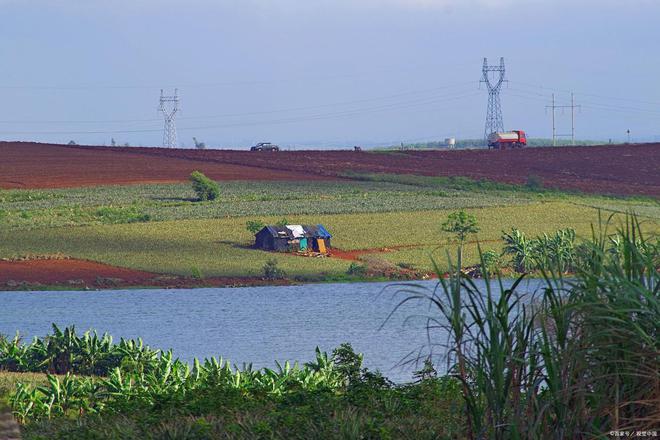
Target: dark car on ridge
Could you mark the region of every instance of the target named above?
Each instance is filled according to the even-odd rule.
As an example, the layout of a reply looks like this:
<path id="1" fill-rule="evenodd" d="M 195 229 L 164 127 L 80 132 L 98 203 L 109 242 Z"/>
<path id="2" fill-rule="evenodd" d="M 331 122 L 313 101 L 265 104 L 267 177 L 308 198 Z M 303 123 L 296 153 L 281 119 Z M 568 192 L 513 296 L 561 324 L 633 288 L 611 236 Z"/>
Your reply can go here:
<path id="1" fill-rule="evenodd" d="M 280 150 L 279 146 L 268 142 L 260 142 L 262 143 L 258 143 L 249 150 L 253 151 L 278 151 Z"/>

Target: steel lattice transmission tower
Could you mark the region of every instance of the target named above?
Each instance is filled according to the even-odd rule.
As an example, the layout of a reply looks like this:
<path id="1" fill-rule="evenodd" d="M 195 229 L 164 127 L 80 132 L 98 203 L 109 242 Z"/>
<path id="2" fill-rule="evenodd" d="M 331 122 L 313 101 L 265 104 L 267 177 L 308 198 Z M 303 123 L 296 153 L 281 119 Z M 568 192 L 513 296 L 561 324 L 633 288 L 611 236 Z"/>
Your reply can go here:
<path id="1" fill-rule="evenodd" d="M 179 104 L 178 89 L 175 89 L 173 96 L 165 96 L 161 88 L 160 101 L 158 111 L 162 113 L 164 118 L 163 147 L 176 148 L 177 144 L 177 134 L 175 122 L 175 118 L 178 111 L 179 110 L 178 105 Z"/>
<path id="2" fill-rule="evenodd" d="M 488 64 L 487 58 L 484 58 L 482 72 L 483 76 L 480 82 L 485 83 L 489 94 L 484 134 L 485 141 L 491 132 L 500 132 L 504 131 L 502 113 L 499 93 L 502 85 L 505 81 L 505 71 L 504 58 L 502 57 L 499 65 L 492 66 Z"/>

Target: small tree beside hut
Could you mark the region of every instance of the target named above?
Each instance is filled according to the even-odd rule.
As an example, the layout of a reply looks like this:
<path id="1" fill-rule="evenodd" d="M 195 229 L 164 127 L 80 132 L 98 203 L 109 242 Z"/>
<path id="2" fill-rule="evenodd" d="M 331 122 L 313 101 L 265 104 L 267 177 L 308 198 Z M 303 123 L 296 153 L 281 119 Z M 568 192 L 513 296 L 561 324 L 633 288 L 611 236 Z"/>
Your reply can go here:
<path id="1" fill-rule="evenodd" d="M 476 234 L 479 230 L 475 216 L 467 213 L 463 210 L 451 213 L 450 213 L 446 221 L 442 225 L 442 230 L 445 232 L 451 233 L 455 235 L 459 242 L 459 260 L 458 264 L 460 265 L 462 261 L 462 253 L 465 240 L 470 234 Z"/>

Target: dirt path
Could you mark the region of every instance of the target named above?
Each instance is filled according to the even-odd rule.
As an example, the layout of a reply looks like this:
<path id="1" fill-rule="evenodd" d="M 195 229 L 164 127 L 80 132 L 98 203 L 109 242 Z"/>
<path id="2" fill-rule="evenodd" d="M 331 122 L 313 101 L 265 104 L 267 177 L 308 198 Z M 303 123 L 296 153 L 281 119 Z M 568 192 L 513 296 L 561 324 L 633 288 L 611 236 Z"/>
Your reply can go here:
<path id="1" fill-rule="evenodd" d="M 343 250 L 336 248 L 332 248 L 330 255 L 332 257 L 353 261 L 358 261 L 362 256 L 370 254 L 388 253 L 404 249 L 409 249 L 429 247 L 437 247 L 457 245 L 452 243 L 446 244 L 434 244 L 424 243 L 422 244 L 417 244 L 399 245 L 375 248 L 352 250 Z M 467 241 L 464 244 L 473 244 L 496 243 L 501 242 L 501 240 L 493 239 L 495 240 Z"/>
<path id="2" fill-rule="evenodd" d="M 362 255 L 370 254 L 386 253 L 404 249 L 424 247 L 428 247 L 428 244 L 413 244 L 409 245 L 401 245 L 376 248 L 353 250 L 342 250 L 337 248 L 333 248 L 330 253 L 331 257 L 353 261 L 358 261 Z"/>

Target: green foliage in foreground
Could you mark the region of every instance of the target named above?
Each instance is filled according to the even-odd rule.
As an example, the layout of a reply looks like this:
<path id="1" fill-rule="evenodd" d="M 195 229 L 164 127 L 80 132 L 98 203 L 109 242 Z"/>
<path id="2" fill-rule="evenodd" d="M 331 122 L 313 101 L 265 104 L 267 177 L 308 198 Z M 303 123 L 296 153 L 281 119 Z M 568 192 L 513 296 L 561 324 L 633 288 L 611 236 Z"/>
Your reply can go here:
<path id="1" fill-rule="evenodd" d="M 73 328 L 59 329 L 55 326 L 53 334 L 24 346 L 16 340 L 6 341 L 1 350 L 5 367 L 21 365 L 22 369 L 66 371 L 64 375 L 48 375 L 37 383 L 28 376 L 24 382 L 18 375 L 11 378 L 17 382 L 10 398 L 15 416 L 25 425 L 26 438 L 87 438 L 91 437 L 148 438 L 254 438 L 258 437 L 295 438 L 358 438 L 365 435 L 376 438 L 400 438 L 414 431 L 416 438 L 451 438 L 461 434 L 463 424 L 458 381 L 448 378 L 437 379 L 426 374 L 415 384 L 396 386 L 377 372 L 372 372 L 362 366 L 362 356 L 355 353 L 349 343 L 338 347 L 331 356 L 317 349 L 315 360 L 302 366 L 287 362 L 272 369 L 253 370 L 249 365 L 237 369 L 221 359 L 195 360 L 192 366 L 174 359 L 172 353 L 149 349 L 139 341 L 123 341 L 114 345 L 109 336 L 92 333 L 77 336 Z M 89 371 L 102 372 L 103 376 L 75 376 Z M 26 360 L 16 361 L 22 355 Z"/>
<path id="2" fill-rule="evenodd" d="M 594 231 L 592 239 L 583 244 L 587 257 L 576 263 L 574 279 L 561 278 L 561 267 L 545 271 L 546 288 L 530 298 L 517 293 L 518 280 L 510 289 L 494 289 L 487 274 L 485 292 L 457 269 L 448 279 L 441 279 L 439 289 L 430 290 L 421 286 L 406 286 L 404 302 L 421 301 L 430 305 L 429 333 L 442 331 L 449 335 L 446 349 L 450 356 L 451 373 L 461 380 L 463 397 L 466 405 L 466 437 L 472 439 L 490 439 L 601 438 L 611 431 L 656 430 L 660 415 L 660 384 L 658 370 L 660 358 L 660 276 L 657 269 L 658 247 L 649 255 L 649 242 L 636 218 L 629 216 L 613 237 L 608 231 L 609 222 Z M 613 250 L 609 245 L 613 240 L 620 244 Z"/>

